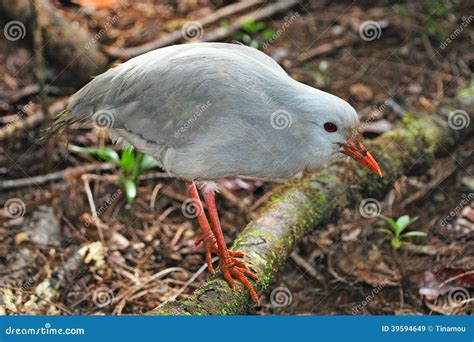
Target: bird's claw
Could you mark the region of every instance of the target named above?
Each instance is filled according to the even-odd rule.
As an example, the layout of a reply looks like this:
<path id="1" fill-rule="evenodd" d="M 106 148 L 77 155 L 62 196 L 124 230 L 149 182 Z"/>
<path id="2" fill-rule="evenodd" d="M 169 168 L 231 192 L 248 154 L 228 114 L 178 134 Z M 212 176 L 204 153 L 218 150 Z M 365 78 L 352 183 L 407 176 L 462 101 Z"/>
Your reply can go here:
<path id="1" fill-rule="evenodd" d="M 194 242 L 196 248 L 203 243 L 205 252 L 205 258 L 208 269 L 211 274 L 215 274 L 214 268 L 212 264 L 212 252 L 218 253 L 218 249 L 216 241 L 214 236 L 206 236 L 202 233 Z M 236 251 L 228 251 L 230 257 L 239 258 L 243 257 L 244 253 Z M 242 263 L 243 267 L 245 265 Z"/>
<path id="2" fill-rule="evenodd" d="M 202 243 L 204 244 L 205 256 L 206 263 L 209 271 L 211 274 L 215 274 L 215 272 L 214 268 L 212 264 L 212 252 L 216 250 L 216 242 L 214 237 L 212 236 L 206 236 L 202 233 L 195 241 L 195 247 L 197 247 Z"/>
<path id="3" fill-rule="evenodd" d="M 240 252 L 228 251 L 230 255 L 227 255 L 221 259 L 220 268 L 224 278 L 229 284 L 234 291 L 235 287 L 235 283 L 233 277 L 242 283 L 248 290 L 254 302 L 258 305 L 260 305 L 259 301 L 258 296 L 250 281 L 246 278 L 248 277 L 254 280 L 258 280 L 259 279 L 257 275 L 249 270 L 245 263 L 237 259 L 238 257 L 242 257 L 244 254 Z"/>

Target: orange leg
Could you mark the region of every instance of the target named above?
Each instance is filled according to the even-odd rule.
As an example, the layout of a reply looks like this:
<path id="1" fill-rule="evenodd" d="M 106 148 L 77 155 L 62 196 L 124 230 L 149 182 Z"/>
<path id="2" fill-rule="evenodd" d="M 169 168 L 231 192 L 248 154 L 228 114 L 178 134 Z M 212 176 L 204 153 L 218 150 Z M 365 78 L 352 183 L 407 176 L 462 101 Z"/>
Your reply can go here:
<path id="1" fill-rule="evenodd" d="M 201 234 L 199 238 L 195 242 L 196 247 L 203 243 L 204 243 L 205 257 L 209 272 L 213 274 L 216 273 L 212 265 L 212 250 L 215 249 L 215 238 L 208 221 L 205 215 L 203 205 L 199 196 L 196 186 L 194 182 L 186 182 L 187 189 L 190 196 L 194 204 L 196 209 L 197 217 L 198 222 L 201 229 Z"/>
<path id="2" fill-rule="evenodd" d="M 201 229 L 201 234 L 195 241 L 195 246 L 198 247 L 202 243 L 204 244 L 205 256 L 206 261 L 208 269 L 211 274 L 215 274 L 215 271 L 212 265 L 212 251 L 218 252 L 218 248 L 214 234 L 212 231 L 204 211 L 203 205 L 198 192 L 196 186 L 194 182 L 186 182 L 186 184 L 190 198 L 193 200 L 194 205 L 196 209 L 197 217 L 198 222 Z M 244 255 L 240 252 L 236 252 L 230 251 L 231 256 L 236 257 L 241 257 Z"/>
<path id="3" fill-rule="evenodd" d="M 247 277 L 251 278 L 254 280 L 258 280 L 258 276 L 249 270 L 247 266 L 241 261 L 236 258 L 243 257 L 243 253 L 230 251 L 227 247 L 225 241 L 222 231 L 216 205 L 215 200 L 215 194 L 214 190 L 204 188 L 202 191 L 208 209 L 210 220 L 212 224 L 217 246 L 217 252 L 220 258 L 220 268 L 226 280 L 233 289 L 236 287 L 232 277 L 234 277 L 246 286 L 254 302 L 259 306 L 259 300 L 256 292 Z"/>

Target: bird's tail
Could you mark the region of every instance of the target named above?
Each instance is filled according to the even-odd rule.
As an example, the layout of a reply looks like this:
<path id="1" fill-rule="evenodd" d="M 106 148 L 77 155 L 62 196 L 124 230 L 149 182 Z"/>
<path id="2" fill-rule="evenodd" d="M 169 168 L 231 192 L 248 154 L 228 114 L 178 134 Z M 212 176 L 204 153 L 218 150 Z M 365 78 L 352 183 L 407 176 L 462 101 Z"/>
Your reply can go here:
<path id="1" fill-rule="evenodd" d="M 82 120 L 84 118 L 73 115 L 68 107 L 66 109 L 57 114 L 54 118 L 51 124 L 42 134 L 41 139 L 43 141 L 54 135 L 55 135 L 63 131 L 71 124 Z"/>
<path id="2" fill-rule="evenodd" d="M 40 136 L 40 141 L 45 141 L 54 135 L 62 131 L 66 128 L 68 122 L 68 118 L 70 115 L 69 109 L 65 109 L 56 115 L 53 120 L 50 126 L 43 131 L 41 137 Z"/>

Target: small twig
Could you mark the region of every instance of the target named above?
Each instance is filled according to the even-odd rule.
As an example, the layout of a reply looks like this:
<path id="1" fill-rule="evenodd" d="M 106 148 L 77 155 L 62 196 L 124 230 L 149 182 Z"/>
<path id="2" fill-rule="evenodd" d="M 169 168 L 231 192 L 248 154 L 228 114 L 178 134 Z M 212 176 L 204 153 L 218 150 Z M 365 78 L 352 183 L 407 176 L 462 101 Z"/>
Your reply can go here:
<path id="1" fill-rule="evenodd" d="M 467 275 L 474 274 L 474 270 L 472 270 L 470 271 L 464 272 L 460 274 L 447 279 L 448 280 L 443 281 L 438 287 L 440 288 L 447 284 L 448 283 L 455 280 L 465 276 Z"/>
<path id="2" fill-rule="evenodd" d="M 249 209 L 245 202 L 240 199 L 236 196 L 229 190 L 223 186 L 219 188 L 222 195 L 225 199 L 231 203 L 241 211 L 247 218 L 252 219 L 252 213 Z"/>
<path id="3" fill-rule="evenodd" d="M 149 206 L 151 210 L 154 210 L 155 208 L 156 201 L 158 194 L 159 190 L 163 187 L 163 184 L 159 183 L 158 183 L 153 189 L 150 200 L 150 202 Z"/>
<path id="4" fill-rule="evenodd" d="M 117 306 L 115 307 L 114 312 L 116 314 L 120 314 L 123 308 L 130 297 L 134 295 L 137 291 L 143 288 L 146 284 L 156 280 L 170 273 L 177 271 L 186 272 L 186 270 L 182 268 L 178 267 L 170 267 L 155 274 L 149 277 L 144 281 L 126 290 L 120 298 L 121 298 Z"/>
<path id="5" fill-rule="evenodd" d="M 90 186 L 88 174 L 85 174 L 81 176 L 82 180 L 83 180 L 86 193 L 90 207 L 92 216 L 92 218 L 97 229 L 99 237 L 103 245 L 104 244 L 105 246 L 105 241 L 104 236 L 102 232 L 102 228 L 104 225 L 99 218 L 97 214 L 97 210 L 95 204 L 93 195 Z"/>
<path id="6" fill-rule="evenodd" d="M 115 168 L 115 164 L 111 163 L 100 163 L 95 164 L 90 164 L 73 167 L 62 170 L 44 175 L 34 176 L 33 177 L 10 180 L 0 182 L 0 190 L 12 189 L 17 188 L 44 184 L 52 181 L 61 180 L 65 178 L 79 176 L 79 175 L 99 170 L 101 171 L 112 170 Z"/>
<path id="7" fill-rule="evenodd" d="M 404 242 L 401 246 L 401 249 L 410 251 L 410 252 L 418 254 L 433 255 L 446 255 L 454 253 L 462 253 L 464 247 L 452 246 L 443 246 L 421 245 L 416 245 L 408 242 Z"/>
<path id="8" fill-rule="evenodd" d="M 426 50 L 427 54 L 429 58 L 436 67 L 444 71 L 449 73 L 451 70 L 445 65 L 439 61 L 435 56 L 440 54 L 438 52 L 434 50 L 428 37 L 424 32 L 421 36 L 423 44 Z"/>
<path id="9" fill-rule="evenodd" d="M 352 36 L 342 38 L 320 45 L 301 54 L 299 56 L 296 61 L 297 65 L 307 61 L 315 58 L 324 54 L 327 54 L 343 46 L 351 44 L 357 40 L 356 36 L 350 35 Z"/>
<path id="10" fill-rule="evenodd" d="M 180 193 L 175 192 L 170 186 L 162 188 L 161 192 L 166 196 L 177 201 L 182 202 L 183 202 L 189 199 L 187 196 Z"/>
<path id="11" fill-rule="evenodd" d="M 170 243 L 170 247 L 173 248 L 179 241 L 181 237 L 184 232 L 189 226 L 185 224 L 182 224 L 177 230 L 175 234 Z"/>
<path id="12" fill-rule="evenodd" d="M 268 191 L 258 199 L 251 205 L 250 210 L 251 211 L 253 212 L 263 204 L 267 202 L 267 201 L 273 194 L 273 192 L 272 191 Z"/>
<path id="13" fill-rule="evenodd" d="M 166 300 L 161 304 L 157 307 L 159 308 L 166 304 L 166 303 L 175 301 L 198 277 L 207 269 L 207 264 L 203 264 L 199 269 L 198 271 L 194 273 L 192 277 L 172 296 Z M 213 263 L 218 260 L 218 257 L 214 257 L 212 260 L 212 264 Z"/>
<path id="14" fill-rule="evenodd" d="M 141 175 L 137 178 L 141 181 L 158 179 L 165 178 L 172 178 L 168 173 L 164 172 L 151 172 L 153 173 L 149 173 Z"/>
<path id="15" fill-rule="evenodd" d="M 0 92 L 0 97 L 4 98 L 9 104 L 13 104 L 18 102 L 23 99 L 39 93 L 40 91 L 40 86 L 37 82 L 32 84 L 29 84 L 18 90 L 9 92 Z M 61 92 L 59 87 L 49 85 L 45 85 L 44 91 L 48 94 L 50 93 L 56 95 L 60 94 Z"/>
<path id="16" fill-rule="evenodd" d="M 327 260 L 328 270 L 331 275 L 337 280 L 346 284 L 352 286 L 357 282 L 353 282 L 349 281 L 338 274 L 334 269 L 332 263 L 332 255 L 330 252 L 327 256 Z"/>
<path id="17" fill-rule="evenodd" d="M 30 203 L 27 203 L 25 207 L 25 214 L 30 212 L 37 207 L 42 204 L 46 203 L 50 201 L 59 195 L 65 189 L 60 189 L 56 188 L 50 193 L 40 197 L 40 198 Z M 2 212 L 4 211 L 0 211 L 0 222 L 2 222 L 7 221 L 11 219 Z"/>
<path id="18" fill-rule="evenodd" d="M 405 208 L 408 205 L 419 200 L 424 197 L 431 192 L 433 188 L 435 188 L 439 185 L 457 169 L 458 165 L 454 161 L 450 160 L 445 163 L 439 174 L 421 189 L 401 202 L 400 205 L 401 208 Z"/>
<path id="19" fill-rule="evenodd" d="M 290 258 L 301 268 L 308 274 L 313 278 L 321 283 L 325 284 L 325 280 L 323 276 L 308 262 L 303 258 L 295 251 L 290 254 Z"/>

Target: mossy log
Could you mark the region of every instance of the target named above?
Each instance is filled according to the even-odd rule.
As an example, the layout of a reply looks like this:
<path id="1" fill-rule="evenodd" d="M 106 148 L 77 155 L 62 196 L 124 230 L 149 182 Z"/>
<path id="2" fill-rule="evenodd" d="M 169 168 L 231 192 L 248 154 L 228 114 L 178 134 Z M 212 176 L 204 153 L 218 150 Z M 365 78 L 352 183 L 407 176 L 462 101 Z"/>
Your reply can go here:
<path id="1" fill-rule="evenodd" d="M 74 25 L 66 18 L 60 15 L 60 11 L 50 1 L 44 0 L 37 0 L 36 5 L 38 9 L 39 18 L 37 20 L 43 30 L 44 40 L 46 43 L 43 47 L 46 59 L 58 68 L 57 75 L 53 81 L 59 84 L 65 84 L 75 87 L 79 87 L 90 81 L 92 76 L 97 75 L 105 71 L 109 61 L 105 54 L 101 52 L 95 38 L 85 29 L 79 26 L 79 24 Z M 19 20 L 25 29 L 16 24 L 17 31 L 11 33 L 18 37 L 28 36 L 32 38 L 33 26 L 32 14 L 29 0 L 0 0 L 0 12 L 2 17 L 9 20 Z"/>
<path id="2" fill-rule="evenodd" d="M 268 287 L 280 267 L 285 261 L 294 247 L 307 233 L 316 228 L 323 228 L 324 224 L 335 220 L 342 209 L 347 207 L 356 208 L 363 198 L 382 198 L 392 186 L 395 181 L 403 175 L 424 172 L 432 165 L 436 157 L 447 153 L 473 134 L 473 123 L 460 130 L 453 130 L 447 119 L 448 113 L 461 108 L 465 110 L 466 118 L 472 120 L 473 109 L 456 103 L 454 107 L 444 106 L 439 113 L 417 113 L 406 116 L 398 129 L 386 133 L 367 144 L 384 171 L 384 177 L 380 178 L 367 172 L 351 162 L 343 162 L 317 173 L 292 181 L 275 191 L 266 207 L 261 210 L 259 218 L 249 223 L 233 244 L 233 249 L 244 252 L 247 264 L 261 277 L 255 284 L 256 291 L 262 291 Z M 232 315 L 245 313 L 253 304 L 247 291 L 240 283 L 234 292 L 219 274 L 197 289 L 188 299 L 168 303 L 151 311 L 149 314 L 160 315 Z"/>

